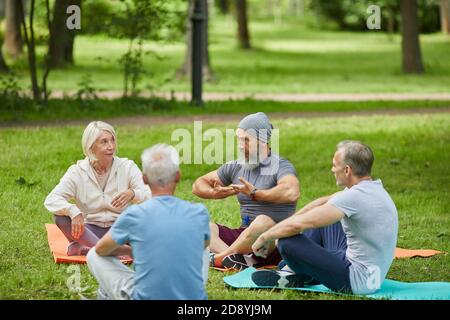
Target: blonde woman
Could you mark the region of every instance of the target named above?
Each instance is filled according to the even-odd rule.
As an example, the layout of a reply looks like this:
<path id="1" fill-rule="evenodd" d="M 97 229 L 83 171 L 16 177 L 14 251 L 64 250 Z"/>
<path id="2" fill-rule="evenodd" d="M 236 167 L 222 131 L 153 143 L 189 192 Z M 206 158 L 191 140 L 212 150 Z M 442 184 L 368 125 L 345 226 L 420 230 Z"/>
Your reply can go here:
<path id="1" fill-rule="evenodd" d="M 142 173 L 132 160 L 116 157 L 117 143 L 115 129 L 110 125 L 101 121 L 93 121 L 85 128 L 82 138 L 82 144 L 83 152 L 86 158 L 69 167 L 57 186 L 53 189 L 47 197 L 44 204 L 47 209 L 54 214 L 55 222 L 70 242 L 67 251 L 67 255 L 85 255 L 109 229 L 121 212 L 132 203 L 139 203 L 151 198 L 151 190 L 143 181 Z"/>

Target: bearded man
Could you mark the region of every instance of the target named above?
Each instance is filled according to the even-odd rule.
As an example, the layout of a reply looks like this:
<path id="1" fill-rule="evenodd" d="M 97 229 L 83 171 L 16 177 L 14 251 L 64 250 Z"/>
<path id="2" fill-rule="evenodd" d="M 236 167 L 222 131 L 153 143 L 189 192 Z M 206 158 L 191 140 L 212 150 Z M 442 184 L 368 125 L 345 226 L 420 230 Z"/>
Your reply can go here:
<path id="1" fill-rule="evenodd" d="M 199 197 L 205 199 L 223 199 L 235 195 L 240 205 L 241 224 L 238 229 L 215 223 L 210 223 L 211 238 L 210 249 L 210 267 L 222 267 L 240 270 L 252 266 L 277 265 L 282 259 L 274 244 L 270 249 L 266 257 L 258 257 L 252 253 L 252 245 L 259 236 L 276 224 L 295 213 L 297 202 L 300 196 L 300 186 L 294 166 L 287 160 L 272 152 L 270 147 L 270 143 L 273 127 L 265 113 L 260 112 L 246 116 L 241 120 L 236 131 L 240 155 L 239 159 L 224 164 L 219 168 L 200 177 L 193 184 L 192 192 Z"/>

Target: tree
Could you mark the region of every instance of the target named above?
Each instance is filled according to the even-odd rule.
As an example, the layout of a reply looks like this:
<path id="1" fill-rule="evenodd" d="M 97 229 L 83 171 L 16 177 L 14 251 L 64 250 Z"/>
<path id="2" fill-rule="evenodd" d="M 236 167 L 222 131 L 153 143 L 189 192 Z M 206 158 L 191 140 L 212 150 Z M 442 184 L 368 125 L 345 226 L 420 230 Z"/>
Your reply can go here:
<path id="1" fill-rule="evenodd" d="M 50 73 L 52 67 L 49 54 L 48 52 L 45 56 L 45 68 L 42 80 L 42 90 L 43 94 L 44 102 L 47 103 L 49 95 L 49 92 L 47 86 L 47 80 Z M 51 39 L 53 34 L 51 29 L 52 21 L 50 15 L 50 5 L 49 0 L 45 0 L 46 10 L 46 18 L 47 26 L 49 34 L 49 39 Z"/>
<path id="2" fill-rule="evenodd" d="M 32 88 L 33 98 L 37 103 L 41 103 L 41 95 L 40 88 L 38 84 L 36 63 L 35 44 L 34 30 L 33 25 L 35 5 L 35 0 L 31 0 L 29 18 L 29 31 L 27 26 L 24 7 L 22 1 L 18 1 L 19 11 L 24 37 L 25 43 L 27 47 L 30 76 Z"/>
<path id="3" fill-rule="evenodd" d="M 42 88 L 39 86 L 38 79 L 36 57 L 36 53 L 35 51 L 36 47 L 35 43 L 34 24 L 35 4 L 35 0 L 31 0 L 28 24 L 27 23 L 24 7 L 22 1 L 18 1 L 19 13 L 24 40 L 27 48 L 28 64 L 30 75 L 33 98 L 36 103 L 40 105 L 43 101 L 46 103 L 48 98 L 48 94 L 46 82 L 50 71 L 50 67 L 48 61 L 48 54 L 45 58 L 45 69 L 42 82 Z M 47 24 L 50 28 L 50 9 L 49 0 L 45 0 Z"/>
<path id="4" fill-rule="evenodd" d="M 376 3 L 381 7 L 382 22 L 381 20 L 381 28 L 387 32 L 391 41 L 394 33 L 398 30 L 399 22 L 399 18 L 400 8 L 399 4 L 397 0 L 381 0 Z M 370 0 L 366 2 L 367 6 L 371 4 Z"/>
<path id="5" fill-rule="evenodd" d="M 160 31 L 164 28 L 169 29 L 172 17 L 169 10 L 168 0 L 120 0 L 125 7 L 125 11 L 122 15 L 114 17 L 112 21 L 117 29 L 120 37 L 128 39 L 128 50 L 120 57 L 119 62 L 123 68 L 124 73 L 123 86 L 123 97 L 133 96 L 137 96 L 140 90 L 138 86 L 141 81 L 144 74 L 150 74 L 144 67 L 143 56 L 153 52 L 149 50 L 144 50 L 143 44 L 145 40 L 160 40 Z"/>
<path id="6" fill-rule="evenodd" d="M 3 57 L 2 51 L 0 49 L 0 72 L 3 72 L 8 70 L 8 66 L 7 66 L 5 61 Z M 1 41 L 0 44 L 1 45 Z M 0 47 L 1 49 L 1 46 Z"/>
<path id="7" fill-rule="evenodd" d="M 246 0 L 236 0 L 236 15 L 238 27 L 238 32 L 237 32 L 239 47 L 242 49 L 251 49 L 250 38 L 249 32 L 248 29 L 247 8 L 247 4 Z"/>
<path id="8" fill-rule="evenodd" d="M 0 17 L 4 17 L 5 15 L 5 1 L 0 1 Z"/>
<path id="9" fill-rule="evenodd" d="M 229 0 L 219 0 L 218 2 L 218 6 L 221 13 L 221 14 L 225 14 L 224 15 L 229 13 Z"/>
<path id="10" fill-rule="evenodd" d="M 440 0 L 440 9 L 441 25 L 441 29 L 443 33 L 450 34 L 450 1 L 448 0 Z"/>
<path id="11" fill-rule="evenodd" d="M 49 49 L 48 53 L 50 66 L 53 68 L 68 65 L 74 65 L 74 60 L 73 55 L 74 41 L 76 34 L 76 30 L 69 30 L 66 26 L 67 13 L 66 10 L 71 5 L 81 6 L 81 0 L 56 0 L 54 6 L 53 15 L 53 19 L 51 23 L 51 34 L 49 42 Z"/>
<path id="12" fill-rule="evenodd" d="M 419 32 L 418 11 L 417 0 L 401 0 L 400 5 L 402 24 L 402 55 L 403 69 L 404 73 L 415 73 L 420 74 L 424 72 L 424 68 L 423 66 L 419 38 Z"/>
<path id="13" fill-rule="evenodd" d="M 2 50 L 3 40 L 3 36 L 0 30 L 0 72 L 3 72 L 8 71 L 8 67 L 3 56 Z"/>
<path id="14" fill-rule="evenodd" d="M 192 24 L 191 17 L 193 13 L 194 5 L 194 0 L 190 0 L 188 7 L 188 13 L 185 24 L 186 50 L 184 63 L 177 72 L 177 77 L 179 78 L 185 76 L 191 77 L 192 65 Z M 215 79 L 214 73 L 211 66 L 209 53 L 208 36 L 208 24 L 209 16 L 208 11 L 207 0 L 201 0 L 204 1 L 204 7 L 206 10 L 206 14 L 205 29 L 204 33 L 205 37 L 205 45 L 203 48 L 203 65 L 202 70 L 203 72 L 203 76 L 206 81 L 211 81 Z"/>
<path id="15" fill-rule="evenodd" d="M 19 7 L 19 2 L 23 0 L 6 0 L 6 7 L 5 13 L 6 21 L 5 46 L 6 51 L 11 57 L 16 58 L 22 53 L 23 45 L 20 26 L 21 26 Z"/>

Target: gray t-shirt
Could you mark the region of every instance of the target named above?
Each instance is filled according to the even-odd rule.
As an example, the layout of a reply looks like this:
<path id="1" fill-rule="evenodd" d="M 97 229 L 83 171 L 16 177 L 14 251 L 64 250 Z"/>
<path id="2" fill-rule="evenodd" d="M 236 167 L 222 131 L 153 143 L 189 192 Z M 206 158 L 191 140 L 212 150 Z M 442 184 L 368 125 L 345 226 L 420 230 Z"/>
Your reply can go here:
<path id="1" fill-rule="evenodd" d="M 273 153 L 269 157 L 263 160 L 258 167 L 252 170 L 246 169 L 236 160 L 223 164 L 217 171 L 218 176 L 224 185 L 237 184 L 243 184 L 238 180 L 241 176 L 260 190 L 270 189 L 276 186 L 279 180 L 288 175 L 292 175 L 297 176 L 294 166 L 287 160 Z M 269 216 L 277 223 L 292 215 L 296 209 L 296 203 L 288 203 L 282 204 L 260 201 L 254 201 L 249 197 L 239 192 L 237 196 L 240 206 L 240 211 L 242 219 L 242 226 L 246 227 L 254 220 L 256 216 L 263 214 Z"/>
<path id="2" fill-rule="evenodd" d="M 333 196 L 328 202 L 344 212 L 345 216 L 341 221 L 347 240 L 346 258 L 352 263 L 350 267 L 350 280 L 352 289 L 355 294 L 367 294 L 375 292 L 385 278 L 393 260 L 397 241 L 398 227 L 398 217 L 397 210 L 393 201 L 382 185 L 381 180 L 365 180 Z"/>

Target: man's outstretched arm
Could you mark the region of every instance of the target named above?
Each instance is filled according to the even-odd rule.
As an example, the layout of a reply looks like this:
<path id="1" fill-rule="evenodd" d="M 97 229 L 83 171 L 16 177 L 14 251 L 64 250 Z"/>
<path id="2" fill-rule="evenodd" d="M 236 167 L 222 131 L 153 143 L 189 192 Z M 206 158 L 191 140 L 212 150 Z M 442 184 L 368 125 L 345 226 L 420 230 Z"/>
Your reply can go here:
<path id="1" fill-rule="evenodd" d="M 303 214 L 315 208 L 325 204 L 335 195 L 342 191 L 340 191 L 328 196 L 324 196 L 312 201 L 312 202 L 309 203 L 296 212 L 295 215 L 298 215 Z"/>
<path id="2" fill-rule="evenodd" d="M 95 249 L 96 253 L 100 256 L 114 256 L 127 255 L 132 256 L 132 251 L 130 246 L 126 245 L 120 245 L 115 242 L 112 238 L 111 233 L 109 230 L 98 242 L 95 247 Z"/>
<path id="3" fill-rule="evenodd" d="M 257 201 L 261 201 L 275 203 L 295 203 L 299 199 L 300 195 L 300 185 L 298 180 L 296 176 L 292 175 L 287 175 L 280 179 L 276 186 L 269 189 L 258 189 L 254 194 L 254 199 Z M 250 196 L 255 186 L 250 183 L 246 180 L 240 176 L 239 180 L 243 183 L 241 184 L 235 184 L 231 185 L 238 191 L 247 195 Z"/>
<path id="4" fill-rule="evenodd" d="M 227 187 L 223 184 L 218 176 L 217 171 L 213 171 L 198 178 L 194 183 L 192 188 L 192 192 L 199 197 L 205 199 L 222 199 L 240 192 L 235 190 L 231 187 Z"/>
<path id="5" fill-rule="evenodd" d="M 305 213 L 298 215 L 294 215 L 280 222 L 259 236 L 259 237 L 255 242 L 252 247 L 253 252 L 259 256 L 266 256 L 270 247 L 273 246 L 274 241 L 278 239 L 294 236 L 307 230 L 318 228 L 330 225 L 339 221 L 344 217 L 344 213 L 341 210 L 330 204 L 326 203 L 326 204 L 316 207 Z"/>

